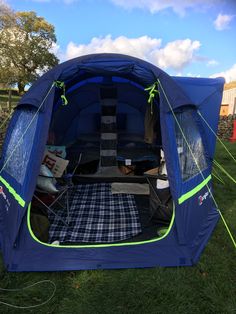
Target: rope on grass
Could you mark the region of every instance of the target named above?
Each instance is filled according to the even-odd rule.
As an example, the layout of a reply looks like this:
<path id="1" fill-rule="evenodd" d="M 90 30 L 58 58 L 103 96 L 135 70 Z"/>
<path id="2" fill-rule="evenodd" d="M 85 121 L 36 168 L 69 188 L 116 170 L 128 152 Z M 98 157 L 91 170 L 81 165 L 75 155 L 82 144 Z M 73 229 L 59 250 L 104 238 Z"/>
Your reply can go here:
<path id="1" fill-rule="evenodd" d="M 212 175 L 220 182 L 224 185 L 225 185 L 225 182 L 224 181 L 213 168 L 212 171 Z"/>
<path id="2" fill-rule="evenodd" d="M 222 165 L 221 165 L 214 159 L 213 161 L 214 165 L 218 167 L 232 182 L 236 184 L 236 182 L 235 178 L 232 177 L 225 169 Z"/>
<path id="3" fill-rule="evenodd" d="M 235 249 L 236 249 L 236 242 L 231 232 L 225 219 L 220 209 L 218 207 L 217 209 L 218 211 L 224 224 L 227 231 L 231 239 Z"/>
<path id="4" fill-rule="evenodd" d="M 51 284 L 53 287 L 53 291 L 47 300 L 39 304 L 38 304 L 27 306 L 16 305 L 2 301 L 0 301 L 0 304 L 10 307 L 18 309 L 30 309 L 40 307 L 50 302 L 55 295 L 56 291 L 56 285 L 53 281 L 49 280 L 42 280 L 25 287 L 21 288 L 9 289 L 4 288 L 0 288 L 0 291 L 15 292 L 26 290 L 37 285 L 39 285 L 45 283 Z"/>

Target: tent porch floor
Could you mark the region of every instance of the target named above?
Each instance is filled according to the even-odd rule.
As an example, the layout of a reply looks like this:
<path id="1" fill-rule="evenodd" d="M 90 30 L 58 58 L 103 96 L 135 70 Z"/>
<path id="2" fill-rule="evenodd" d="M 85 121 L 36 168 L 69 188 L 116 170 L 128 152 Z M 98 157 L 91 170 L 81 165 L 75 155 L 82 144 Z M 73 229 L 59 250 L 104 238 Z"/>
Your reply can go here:
<path id="1" fill-rule="evenodd" d="M 69 204 L 70 208 L 69 221 L 69 225 L 64 224 L 51 213 L 47 213 L 49 225 L 48 236 L 47 242 L 50 243 L 57 241 L 64 245 L 82 245 L 89 244 L 110 243 L 135 242 L 148 240 L 158 237 L 157 232 L 159 228 L 168 226 L 168 222 L 155 219 L 154 220 L 150 211 L 150 196 L 139 194 L 125 194 L 113 195 L 106 189 L 112 184 L 106 183 L 87 183 L 74 186 L 86 191 L 79 195 L 71 197 Z M 54 205 L 54 209 L 61 218 L 66 220 L 67 211 L 59 206 Z M 31 227 L 36 236 L 40 237 L 37 233 L 38 227 L 31 226 Z M 89 191 L 90 188 L 94 192 L 93 186 L 97 190 L 97 195 L 92 195 Z M 32 205 L 31 218 L 37 210 Z M 101 193 L 100 197 L 98 193 Z"/>

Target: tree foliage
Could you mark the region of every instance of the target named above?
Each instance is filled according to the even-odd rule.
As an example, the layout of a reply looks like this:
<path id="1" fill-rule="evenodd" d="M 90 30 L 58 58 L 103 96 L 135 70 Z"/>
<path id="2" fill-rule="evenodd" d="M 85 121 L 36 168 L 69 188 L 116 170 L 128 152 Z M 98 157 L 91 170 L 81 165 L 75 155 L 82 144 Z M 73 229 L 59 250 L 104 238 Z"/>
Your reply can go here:
<path id="1" fill-rule="evenodd" d="M 52 51 L 52 50 L 56 43 L 56 39 L 54 26 L 50 24 L 43 18 L 37 16 L 35 12 L 14 12 L 8 7 L 0 3 L 0 68 L 0 83 L 17 84 L 20 93 L 24 92 L 24 87 L 37 79 L 41 74 L 57 64 L 58 60 Z"/>

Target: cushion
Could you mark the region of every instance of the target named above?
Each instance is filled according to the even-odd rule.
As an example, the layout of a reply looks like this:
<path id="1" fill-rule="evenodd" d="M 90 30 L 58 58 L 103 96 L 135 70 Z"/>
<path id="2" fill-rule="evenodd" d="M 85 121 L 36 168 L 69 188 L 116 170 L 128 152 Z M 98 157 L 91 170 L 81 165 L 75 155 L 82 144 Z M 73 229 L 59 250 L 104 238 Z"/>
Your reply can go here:
<path id="1" fill-rule="evenodd" d="M 58 190 L 55 185 L 56 182 L 51 171 L 44 165 L 41 165 L 40 169 L 40 173 L 37 179 L 37 186 L 42 190 L 49 193 L 57 193 L 58 191 Z"/>

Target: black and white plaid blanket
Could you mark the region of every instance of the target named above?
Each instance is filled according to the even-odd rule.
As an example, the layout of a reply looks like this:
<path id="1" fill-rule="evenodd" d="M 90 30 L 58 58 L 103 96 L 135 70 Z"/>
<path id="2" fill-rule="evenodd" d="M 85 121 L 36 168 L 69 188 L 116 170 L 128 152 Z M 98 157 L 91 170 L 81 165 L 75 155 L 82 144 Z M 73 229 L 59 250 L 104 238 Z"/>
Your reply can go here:
<path id="1" fill-rule="evenodd" d="M 69 198 L 69 216 L 68 227 L 58 218 L 61 217 L 65 222 L 67 218 L 67 210 L 62 208 L 55 209 L 58 217 L 49 212 L 50 227 L 49 232 L 49 239 L 50 243 L 57 240 L 61 243 L 81 242 L 92 243 L 105 243 L 121 241 L 132 237 L 141 232 L 141 224 L 140 224 L 138 211 L 136 207 L 134 196 L 127 194 L 117 194 L 113 195 L 111 192 L 111 184 L 105 183 L 98 183 L 94 184 L 78 185 L 70 189 Z"/>

